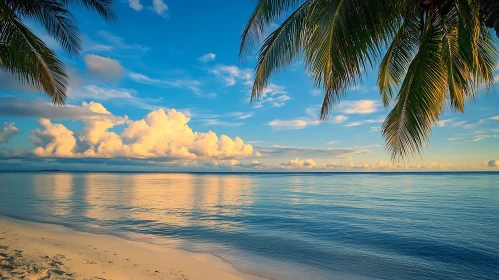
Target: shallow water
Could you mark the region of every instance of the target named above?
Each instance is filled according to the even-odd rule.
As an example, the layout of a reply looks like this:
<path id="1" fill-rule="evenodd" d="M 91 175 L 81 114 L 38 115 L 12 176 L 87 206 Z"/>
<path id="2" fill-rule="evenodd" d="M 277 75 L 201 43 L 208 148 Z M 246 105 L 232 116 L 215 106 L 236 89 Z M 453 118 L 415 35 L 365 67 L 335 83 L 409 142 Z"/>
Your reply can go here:
<path id="1" fill-rule="evenodd" d="M 499 173 L 369 174 L 183 174 L 161 173 L 90 173 L 28 172 L 11 173 L 0 173 L 0 214 L 24 219 L 61 224 L 80 230 L 118 235 L 193 251 L 213 253 L 230 262 L 242 271 L 284 279 L 499 279 Z"/>

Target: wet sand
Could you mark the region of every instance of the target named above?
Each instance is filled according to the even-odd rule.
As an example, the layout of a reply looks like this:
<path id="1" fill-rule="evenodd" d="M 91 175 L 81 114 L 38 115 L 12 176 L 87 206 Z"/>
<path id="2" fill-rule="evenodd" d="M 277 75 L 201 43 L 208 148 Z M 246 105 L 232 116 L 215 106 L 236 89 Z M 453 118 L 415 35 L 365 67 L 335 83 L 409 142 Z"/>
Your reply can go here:
<path id="1" fill-rule="evenodd" d="M 256 276 L 244 274 L 236 270 L 229 264 L 214 256 L 205 254 L 198 254 L 155 245 L 127 240 L 113 236 L 79 232 L 60 226 L 23 221 L 0 216 L 0 279 L 151 279 L 263 279 Z"/>

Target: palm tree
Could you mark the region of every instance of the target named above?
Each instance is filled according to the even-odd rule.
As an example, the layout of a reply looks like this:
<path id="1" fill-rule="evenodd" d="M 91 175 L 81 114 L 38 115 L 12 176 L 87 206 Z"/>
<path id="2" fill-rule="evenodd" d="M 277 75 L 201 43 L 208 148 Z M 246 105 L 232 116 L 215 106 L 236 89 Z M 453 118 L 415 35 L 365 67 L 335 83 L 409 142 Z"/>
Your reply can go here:
<path id="1" fill-rule="evenodd" d="M 325 120 L 333 106 L 341 100 L 349 88 L 361 82 L 364 69 L 379 64 L 378 86 L 385 109 L 394 106 L 383 124 L 382 131 L 387 150 L 394 161 L 404 160 L 411 154 L 420 153 L 428 141 L 432 126 L 439 118 L 447 102 L 455 111 L 464 112 L 466 102 L 473 99 L 482 87 L 488 88 L 492 83 L 498 55 L 496 37 L 490 34 L 489 26 L 499 32 L 499 6 L 496 0 L 259 0 L 241 36 L 240 57 L 261 40 L 269 25 L 282 16 L 288 15 L 281 25 L 263 41 L 259 54 L 252 91 L 252 100 L 260 97 L 272 74 L 289 65 L 298 57 L 302 57 L 304 66 L 317 87 L 325 90 L 320 119 Z"/>
<path id="2" fill-rule="evenodd" d="M 81 50 L 81 42 L 78 29 L 73 23 L 74 17 L 68 9 L 70 5 L 82 5 L 88 9 L 95 11 L 107 20 L 115 20 L 115 15 L 110 7 L 112 0 L 0 0 L 0 69 L 9 73 L 16 77 L 22 82 L 30 85 L 39 90 L 43 91 L 50 97 L 54 104 L 64 104 L 66 97 L 66 88 L 68 77 L 64 66 L 53 51 L 48 48 L 43 41 L 36 36 L 22 21 L 26 19 L 32 20 L 41 24 L 50 36 L 57 40 L 65 51 L 72 55 L 78 55 Z"/>

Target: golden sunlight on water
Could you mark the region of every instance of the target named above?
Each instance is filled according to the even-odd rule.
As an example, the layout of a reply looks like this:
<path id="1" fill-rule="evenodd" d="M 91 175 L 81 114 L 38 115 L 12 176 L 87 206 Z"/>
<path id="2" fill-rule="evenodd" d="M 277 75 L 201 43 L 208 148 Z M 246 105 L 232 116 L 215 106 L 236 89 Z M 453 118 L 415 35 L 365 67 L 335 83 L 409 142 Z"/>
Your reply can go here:
<path id="1" fill-rule="evenodd" d="M 203 219 L 202 216 L 210 215 L 217 215 L 222 209 L 216 205 L 232 206 L 237 209 L 229 210 L 236 216 L 239 207 L 251 204 L 250 190 L 251 186 L 251 179 L 246 177 L 229 176 L 225 177 L 207 175 L 203 176 L 188 174 L 136 174 L 129 176 L 130 192 L 132 197 L 130 203 L 133 209 L 139 210 L 131 212 L 132 218 L 140 220 L 149 220 L 174 226 L 186 226 L 195 224 L 205 226 L 222 225 L 211 219 Z M 193 211 L 200 212 L 201 219 L 191 219 Z M 138 209 L 148 209 L 146 211 Z"/>
<path id="2" fill-rule="evenodd" d="M 69 205 L 67 202 L 70 198 L 72 194 L 72 185 L 73 175 L 65 173 L 53 175 L 43 174 L 38 174 L 34 176 L 32 181 L 36 195 L 40 197 L 48 200 L 52 200 L 59 205 L 56 207 L 50 207 L 51 212 L 55 215 L 64 215 L 68 214 L 69 209 Z"/>

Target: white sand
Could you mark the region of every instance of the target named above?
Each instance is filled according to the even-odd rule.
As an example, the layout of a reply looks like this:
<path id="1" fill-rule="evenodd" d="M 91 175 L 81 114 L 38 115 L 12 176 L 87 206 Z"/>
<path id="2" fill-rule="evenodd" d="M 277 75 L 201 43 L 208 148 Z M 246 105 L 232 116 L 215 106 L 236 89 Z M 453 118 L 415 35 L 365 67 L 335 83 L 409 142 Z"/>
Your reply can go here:
<path id="1" fill-rule="evenodd" d="M 130 241 L 114 236 L 93 234 L 75 231 L 64 227 L 23 221 L 0 216 L 0 279 L 218 279 L 263 279 L 255 276 L 243 274 L 234 269 L 231 265 L 211 255 L 198 254 L 144 243 Z"/>

